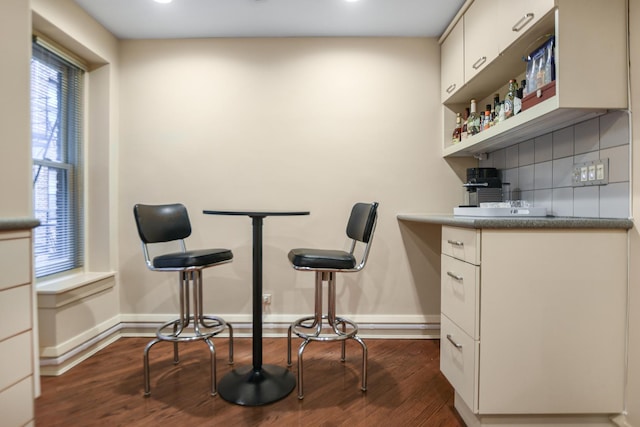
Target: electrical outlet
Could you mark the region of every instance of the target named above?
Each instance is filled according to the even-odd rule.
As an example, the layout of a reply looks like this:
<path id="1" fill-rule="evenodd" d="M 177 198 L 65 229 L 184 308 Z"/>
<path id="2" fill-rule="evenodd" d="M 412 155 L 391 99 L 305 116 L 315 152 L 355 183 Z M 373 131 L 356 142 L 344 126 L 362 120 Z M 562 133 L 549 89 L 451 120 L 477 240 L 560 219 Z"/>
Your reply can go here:
<path id="1" fill-rule="evenodd" d="M 267 293 L 265 294 L 263 294 L 263 304 L 266 305 L 270 305 L 272 302 L 272 295 Z"/>

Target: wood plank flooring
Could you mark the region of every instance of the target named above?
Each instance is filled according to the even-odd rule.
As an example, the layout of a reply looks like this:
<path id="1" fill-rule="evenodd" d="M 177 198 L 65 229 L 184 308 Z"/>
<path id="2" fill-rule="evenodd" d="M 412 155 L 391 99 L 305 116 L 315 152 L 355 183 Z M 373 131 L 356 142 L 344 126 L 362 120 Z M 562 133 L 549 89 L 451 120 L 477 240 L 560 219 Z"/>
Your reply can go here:
<path id="1" fill-rule="evenodd" d="M 151 397 L 143 398 L 142 350 L 150 338 L 122 338 L 61 376 L 42 378 L 42 394 L 35 402 L 37 426 L 198 426 L 413 426 L 465 426 L 453 407 L 453 389 L 439 371 L 439 340 L 365 340 L 369 348 L 368 391 L 360 391 L 361 350 L 357 343 L 347 342 L 347 362 L 340 363 L 340 343 L 310 343 L 305 351 L 305 399 L 298 400 L 296 390 L 282 400 L 260 407 L 245 407 L 226 402 L 219 396 L 209 396 L 209 355 L 207 346 L 200 342 L 181 345 L 181 362 L 177 366 L 172 364 L 172 345 L 162 342 L 151 349 Z M 286 338 L 265 338 L 263 348 L 263 363 L 286 366 Z M 251 365 L 251 339 L 235 338 L 235 367 Z M 217 354 L 218 380 L 233 368 L 227 364 L 228 347 L 226 338 L 215 338 L 214 343 Z M 294 352 L 293 374 L 296 369 Z M 295 349 L 301 340 L 295 340 Z"/>

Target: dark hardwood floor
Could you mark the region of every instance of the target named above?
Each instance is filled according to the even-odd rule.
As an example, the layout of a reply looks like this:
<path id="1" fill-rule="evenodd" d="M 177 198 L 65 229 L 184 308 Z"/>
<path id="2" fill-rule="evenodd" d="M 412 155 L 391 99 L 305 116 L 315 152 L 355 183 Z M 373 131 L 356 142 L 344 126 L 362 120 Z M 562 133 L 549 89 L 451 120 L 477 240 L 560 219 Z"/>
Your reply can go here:
<path id="1" fill-rule="evenodd" d="M 299 401 L 295 390 L 281 401 L 259 407 L 244 407 L 226 402 L 219 396 L 209 396 L 209 359 L 207 346 L 200 342 L 181 345 L 181 363 L 174 366 L 172 362 L 172 345 L 162 342 L 151 349 L 151 397 L 143 398 L 142 351 L 149 338 L 122 338 L 61 376 L 42 378 L 42 396 L 35 400 L 36 426 L 53 426 L 308 426 L 465 426 L 453 407 L 453 389 L 439 371 L 439 342 L 435 340 L 366 340 L 369 350 L 368 392 L 360 392 L 361 349 L 355 342 L 347 342 L 347 361 L 340 363 L 340 343 L 311 343 L 305 351 L 305 398 Z M 286 366 L 286 338 L 265 338 L 263 363 Z M 251 341 L 247 338 L 235 338 L 235 366 L 251 365 Z M 225 362 L 228 351 L 227 338 L 218 338 L 214 340 L 217 354 L 218 380 L 232 368 Z"/>

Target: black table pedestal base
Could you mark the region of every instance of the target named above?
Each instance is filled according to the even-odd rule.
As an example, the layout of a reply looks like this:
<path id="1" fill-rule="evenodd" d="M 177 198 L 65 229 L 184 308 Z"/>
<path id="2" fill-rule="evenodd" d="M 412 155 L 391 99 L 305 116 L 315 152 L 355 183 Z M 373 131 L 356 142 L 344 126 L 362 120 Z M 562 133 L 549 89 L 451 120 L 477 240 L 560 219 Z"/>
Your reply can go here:
<path id="1" fill-rule="evenodd" d="M 277 401 L 285 397 L 295 388 L 296 382 L 294 375 L 286 368 L 274 365 L 262 365 L 261 369 L 255 370 L 253 366 L 242 367 L 234 370 L 224 376 L 218 384 L 218 392 L 223 399 L 230 402 L 245 406 L 259 406 Z"/>

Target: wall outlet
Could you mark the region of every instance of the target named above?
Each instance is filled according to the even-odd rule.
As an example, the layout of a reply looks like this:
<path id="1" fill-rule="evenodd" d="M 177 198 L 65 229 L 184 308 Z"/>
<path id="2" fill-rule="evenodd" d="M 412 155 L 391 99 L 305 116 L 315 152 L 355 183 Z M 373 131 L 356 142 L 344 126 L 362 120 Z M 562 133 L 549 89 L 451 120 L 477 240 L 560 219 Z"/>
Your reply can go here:
<path id="1" fill-rule="evenodd" d="M 265 294 L 263 294 L 263 304 L 266 305 L 270 305 L 272 302 L 272 295 L 267 293 Z"/>

